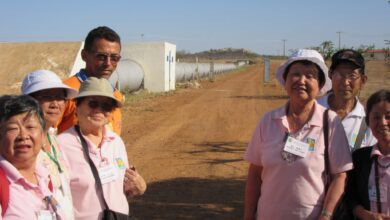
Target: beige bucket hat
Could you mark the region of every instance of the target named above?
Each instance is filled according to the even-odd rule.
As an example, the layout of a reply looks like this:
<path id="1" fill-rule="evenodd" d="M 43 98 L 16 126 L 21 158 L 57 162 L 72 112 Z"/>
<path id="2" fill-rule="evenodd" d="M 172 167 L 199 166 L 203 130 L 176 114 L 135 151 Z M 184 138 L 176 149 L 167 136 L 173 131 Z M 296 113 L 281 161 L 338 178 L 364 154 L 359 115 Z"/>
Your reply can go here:
<path id="1" fill-rule="evenodd" d="M 80 87 L 78 95 L 75 96 L 74 99 L 91 96 L 101 96 L 110 98 L 116 101 L 116 102 L 119 107 L 122 106 L 122 102 L 113 95 L 114 93 L 114 89 L 108 80 L 104 78 L 89 77 L 88 79 L 83 82 L 82 83 Z"/>

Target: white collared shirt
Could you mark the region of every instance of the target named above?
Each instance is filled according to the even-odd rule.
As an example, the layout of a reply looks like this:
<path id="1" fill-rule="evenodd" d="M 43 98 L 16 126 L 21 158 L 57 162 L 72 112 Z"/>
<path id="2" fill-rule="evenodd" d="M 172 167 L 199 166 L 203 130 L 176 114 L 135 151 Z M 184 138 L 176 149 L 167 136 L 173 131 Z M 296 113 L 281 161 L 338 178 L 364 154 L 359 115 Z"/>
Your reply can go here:
<path id="1" fill-rule="evenodd" d="M 362 105 L 357 97 L 356 98 L 356 104 L 353 110 L 346 115 L 342 121 L 342 123 L 346 133 L 350 149 L 354 147 L 359 131 L 362 121 L 366 115 L 363 105 Z M 372 146 L 376 144 L 377 142 L 376 138 L 373 135 L 371 130 L 368 126 L 361 146 L 361 147 Z M 329 106 L 328 99 L 331 94 L 327 94 L 319 99 L 318 103 L 327 108 L 331 108 Z"/>

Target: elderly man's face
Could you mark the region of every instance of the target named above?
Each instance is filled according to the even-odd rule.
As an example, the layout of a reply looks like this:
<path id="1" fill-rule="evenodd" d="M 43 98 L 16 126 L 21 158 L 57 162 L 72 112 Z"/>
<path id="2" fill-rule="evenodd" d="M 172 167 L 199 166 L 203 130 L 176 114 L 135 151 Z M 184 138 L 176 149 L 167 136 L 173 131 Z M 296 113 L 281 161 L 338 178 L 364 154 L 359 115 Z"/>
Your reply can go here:
<path id="1" fill-rule="evenodd" d="M 17 168 L 20 168 L 30 163 L 35 162 L 37 155 L 41 149 L 42 143 L 44 137 L 43 130 L 36 114 L 29 114 L 26 112 L 11 117 L 5 122 L 1 123 L 0 132 L 0 152 L 2 156 Z"/>
<path id="2" fill-rule="evenodd" d="M 337 98 L 343 100 L 350 100 L 355 98 L 363 88 L 367 80 L 367 76 L 361 74 L 359 68 L 353 64 L 348 62 L 346 63 L 342 63 L 337 66 L 329 75 L 332 81 L 332 89 L 336 97 Z"/>

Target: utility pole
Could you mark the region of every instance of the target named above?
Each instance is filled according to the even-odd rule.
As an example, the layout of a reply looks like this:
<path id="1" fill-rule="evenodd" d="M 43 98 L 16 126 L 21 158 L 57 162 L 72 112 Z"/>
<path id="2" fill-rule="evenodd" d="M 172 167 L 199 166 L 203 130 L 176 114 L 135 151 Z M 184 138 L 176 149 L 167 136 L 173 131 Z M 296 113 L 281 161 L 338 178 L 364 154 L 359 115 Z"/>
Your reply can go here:
<path id="1" fill-rule="evenodd" d="M 285 58 L 285 45 L 286 39 L 282 39 L 283 43 L 283 55 Z"/>
<path id="2" fill-rule="evenodd" d="M 338 35 L 338 48 L 340 51 L 341 47 L 341 33 L 343 32 L 339 31 L 335 33 L 339 34 Z"/>

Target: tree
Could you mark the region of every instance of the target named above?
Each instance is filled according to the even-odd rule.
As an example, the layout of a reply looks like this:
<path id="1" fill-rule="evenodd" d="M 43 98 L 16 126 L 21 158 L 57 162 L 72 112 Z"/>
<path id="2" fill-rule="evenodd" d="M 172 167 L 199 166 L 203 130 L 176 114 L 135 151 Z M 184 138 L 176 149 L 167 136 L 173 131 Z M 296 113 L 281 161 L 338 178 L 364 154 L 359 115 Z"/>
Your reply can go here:
<path id="1" fill-rule="evenodd" d="M 334 45 L 332 41 L 325 41 L 320 44 L 321 48 L 321 51 L 320 51 L 326 60 L 327 59 L 331 57 L 331 56 L 334 52 Z"/>
<path id="2" fill-rule="evenodd" d="M 373 45 L 361 45 L 355 50 L 358 51 L 360 53 L 362 53 L 368 50 L 372 50 L 375 49 L 375 44 L 371 44 Z"/>

